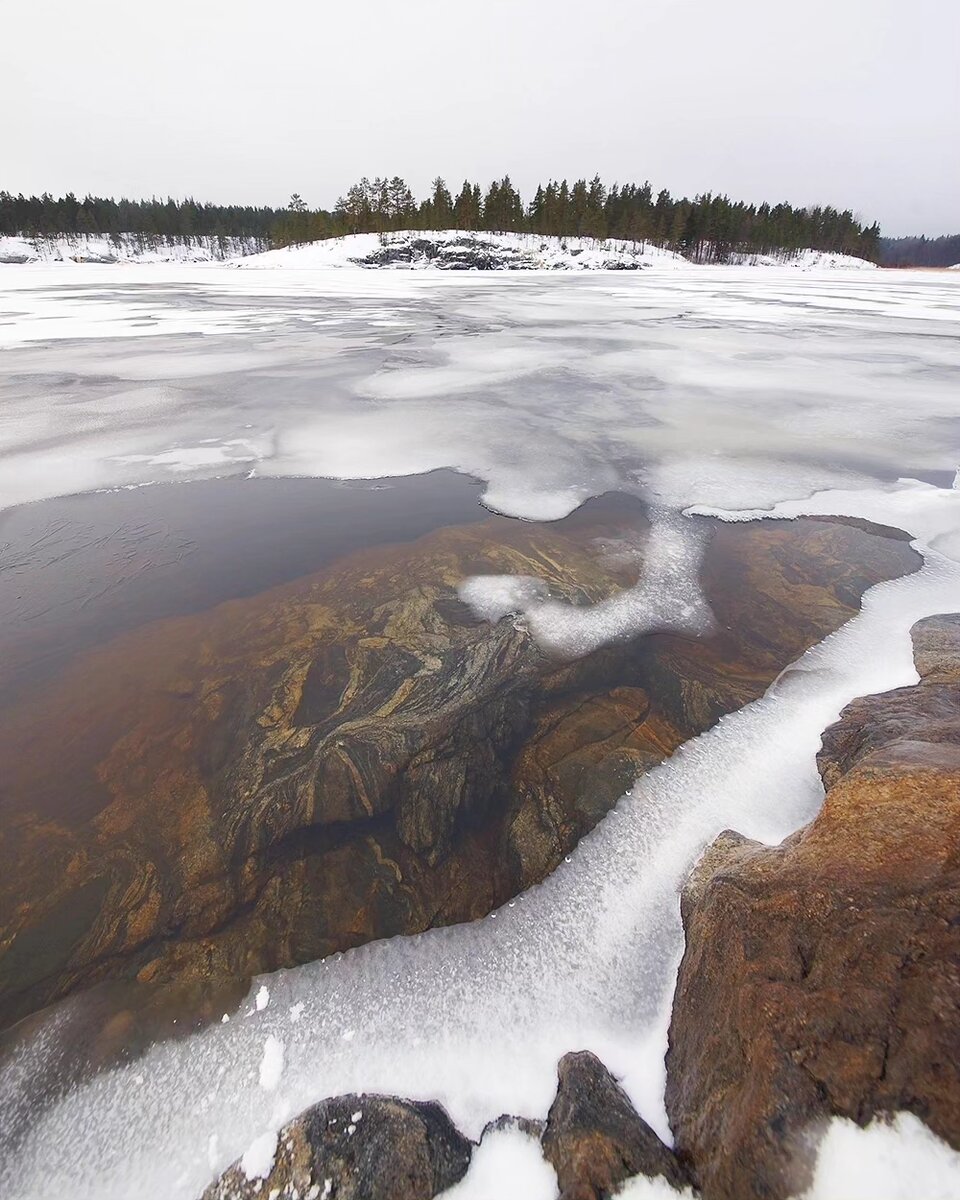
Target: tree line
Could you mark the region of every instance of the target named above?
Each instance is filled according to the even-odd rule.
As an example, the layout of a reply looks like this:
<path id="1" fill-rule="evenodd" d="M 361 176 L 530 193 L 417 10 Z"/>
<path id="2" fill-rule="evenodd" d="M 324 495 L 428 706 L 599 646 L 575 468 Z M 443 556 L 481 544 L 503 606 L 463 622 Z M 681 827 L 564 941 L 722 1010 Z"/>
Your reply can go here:
<path id="1" fill-rule="evenodd" d="M 253 237 L 276 247 L 342 235 L 408 229 L 454 229 L 646 241 L 681 253 L 695 261 L 724 261 L 732 255 L 812 248 L 845 253 L 875 260 L 879 253 L 879 225 L 866 226 L 850 211 L 826 206 L 798 207 L 783 203 L 749 204 L 712 193 L 675 199 L 665 188 L 655 194 L 649 183 L 605 185 L 597 175 L 591 180 L 547 180 L 525 201 L 507 175 L 484 188 L 468 179 L 454 193 L 442 178 L 435 179 L 427 196 L 418 200 L 402 177 L 362 178 L 341 196 L 332 210 L 311 209 L 297 193 L 283 209 L 201 204 L 192 199 L 127 201 L 90 197 L 17 196 L 0 191 L 0 234 L 35 236 L 124 233 L 171 239 L 211 236 Z"/>
<path id="2" fill-rule="evenodd" d="M 72 193 L 58 198 L 46 193 L 41 196 L 14 195 L 0 190 L 0 235 L 19 235 L 29 237 L 45 237 L 61 235 L 94 235 L 113 236 L 133 234 L 162 239 L 185 239 L 197 237 L 249 237 L 269 243 L 274 228 L 285 218 L 286 209 L 212 205 L 188 199 L 118 200 L 88 196 L 80 199 Z"/>
<path id="3" fill-rule="evenodd" d="M 883 265 L 897 267 L 948 267 L 960 263 L 960 234 L 933 238 L 920 237 L 880 238 L 880 260 Z"/>
<path id="4" fill-rule="evenodd" d="M 679 252 L 696 261 L 722 261 L 735 253 L 762 253 L 809 248 L 842 252 L 874 260 L 878 257 L 879 225 L 866 226 L 849 210 L 841 211 L 829 206 L 797 207 L 784 203 L 751 205 L 709 192 L 693 198 L 675 198 L 665 189 L 655 194 L 649 183 L 606 186 L 598 176 L 573 182 L 551 180 L 539 185 L 527 203 L 506 175 L 483 191 L 478 183 L 465 180 L 456 195 L 439 176 L 426 197 L 417 201 L 402 177 L 363 179 L 352 186 L 330 212 L 308 210 L 298 195 L 272 235 L 278 244 L 304 242 L 347 233 L 380 232 L 402 229 L 463 229 L 647 241 Z"/>

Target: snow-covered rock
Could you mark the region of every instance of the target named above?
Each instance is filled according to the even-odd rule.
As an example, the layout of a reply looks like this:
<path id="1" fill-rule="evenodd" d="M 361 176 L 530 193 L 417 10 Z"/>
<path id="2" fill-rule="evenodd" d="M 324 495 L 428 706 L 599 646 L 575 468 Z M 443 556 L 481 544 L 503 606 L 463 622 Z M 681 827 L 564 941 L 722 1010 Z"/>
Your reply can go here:
<path id="1" fill-rule="evenodd" d="M 655 265 L 684 268 L 688 264 L 681 256 L 648 243 L 621 240 L 546 236 L 513 232 L 495 233 L 454 230 L 426 231 L 409 230 L 378 234 L 355 234 L 256 254 L 235 265 L 247 268 L 271 268 L 281 266 L 310 269 L 322 267 L 351 267 L 409 269 L 436 268 L 446 270 L 635 270 Z"/>
<path id="2" fill-rule="evenodd" d="M 767 254 L 735 253 L 730 255 L 727 262 L 732 265 L 767 266 L 777 267 L 788 266 L 803 269 L 826 268 L 861 269 L 879 269 L 876 263 L 857 257 L 836 252 L 806 248 L 799 251 L 786 250 Z"/>
<path id="3" fill-rule="evenodd" d="M 106 235 L 62 235 L 51 237 L 0 236 L 0 264 L 49 263 L 69 262 L 86 263 L 113 263 L 130 262 L 153 263 L 176 262 L 192 263 L 213 262 L 258 253 L 266 243 L 255 238 L 201 236 L 175 239 L 126 233 L 113 237 Z"/>

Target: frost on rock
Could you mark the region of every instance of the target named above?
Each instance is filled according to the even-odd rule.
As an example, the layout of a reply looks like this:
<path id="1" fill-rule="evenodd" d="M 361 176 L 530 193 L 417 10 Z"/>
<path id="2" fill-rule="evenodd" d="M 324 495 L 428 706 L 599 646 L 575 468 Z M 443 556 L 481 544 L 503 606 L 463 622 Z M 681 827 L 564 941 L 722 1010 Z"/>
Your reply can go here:
<path id="1" fill-rule="evenodd" d="M 277 1147 L 278 1140 L 276 1132 L 266 1132 L 252 1142 L 241 1158 L 240 1166 L 248 1181 L 265 1178 L 273 1168 Z"/>

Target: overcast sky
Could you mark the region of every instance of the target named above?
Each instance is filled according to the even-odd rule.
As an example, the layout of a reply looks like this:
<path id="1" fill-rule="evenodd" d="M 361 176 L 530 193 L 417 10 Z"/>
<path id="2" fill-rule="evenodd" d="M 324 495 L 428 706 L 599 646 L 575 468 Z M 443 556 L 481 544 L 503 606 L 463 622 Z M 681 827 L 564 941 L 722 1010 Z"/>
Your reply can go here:
<path id="1" fill-rule="evenodd" d="M 438 172 L 451 184 L 509 174 L 524 194 L 547 176 L 643 182 L 687 194 L 713 189 L 743 199 L 835 204 L 879 220 L 886 234 L 960 232 L 960 0 L 481 0 L 370 0 L 351 3 L 311 0 L 165 0 L 155 5 L 116 0 L 0 0 L 0 189 L 140 196 L 167 194 L 217 201 L 283 205 L 295 189 L 313 206 L 329 207 L 359 175 L 400 174 L 421 194 Z"/>

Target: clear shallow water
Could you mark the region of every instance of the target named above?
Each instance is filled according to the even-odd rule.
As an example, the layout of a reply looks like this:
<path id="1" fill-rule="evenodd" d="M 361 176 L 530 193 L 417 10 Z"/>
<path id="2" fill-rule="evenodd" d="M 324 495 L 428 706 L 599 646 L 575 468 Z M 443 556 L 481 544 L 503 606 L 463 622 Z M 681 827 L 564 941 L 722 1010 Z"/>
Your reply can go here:
<path id="1" fill-rule="evenodd" d="M 821 731 L 853 696 L 915 681 L 908 628 L 926 614 L 960 608 L 960 491 L 888 482 L 905 469 L 945 482 L 958 466 L 960 279 L 904 273 L 857 274 L 693 268 L 666 276 L 457 280 L 347 273 L 247 276 L 221 271 L 123 275 L 70 271 L 66 293 L 55 276 L 12 275 L 10 303 L 22 314 L 0 331 L 7 344 L 0 468 L 4 504 L 91 487 L 227 474 L 369 476 L 456 466 L 486 481 L 486 502 L 517 516 L 555 518 L 608 487 L 632 491 L 668 514 L 671 533 L 683 541 L 681 510 L 756 510 L 792 500 L 782 513 L 837 512 L 907 528 L 928 560 L 922 572 L 868 592 L 862 615 L 810 653 L 760 701 L 729 717 L 644 778 L 552 878 L 483 923 L 370 946 L 266 981 L 271 1000 L 180 1043 L 158 1046 L 135 1065 L 97 1078 L 56 1105 L 1 1157 L 0 1190 L 14 1196 L 191 1196 L 250 1143 L 314 1099 L 358 1088 L 438 1098 L 472 1134 L 503 1110 L 542 1116 L 553 1094 L 555 1062 L 565 1050 L 590 1046 L 621 1074 L 644 1115 L 662 1130 L 662 1057 L 672 983 L 682 944 L 676 895 L 700 849 L 724 827 L 776 841 L 812 815 L 822 797 L 814 760 Z M 0 1120 L 10 1122 L 31 1100 L 31 1083 L 70 1049 L 69 1017 L 22 1048 L 0 1078 Z M 274 1087 L 261 1085 L 263 1054 L 282 1042 L 284 1069 Z M 639 629 L 650 614 L 642 579 L 629 617 Z M 695 579 L 685 577 L 675 596 L 678 609 L 696 607 Z"/>
<path id="2" fill-rule="evenodd" d="M 359 548 L 415 539 L 441 526 L 490 519 L 492 515 L 479 504 L 480 484 L 448 470 L 396 480 L 345 482 L 311 479 L 227 479 L 195 481 L 189 489 L 171 484 L 58 498 L 0 512 L 0 708 L 14 699 L 21 690 L 62 669 L 70 655 L 149 621 L 203 610 L 226 600 L 251 595 L 318 569 L 337 556 Z"/>

